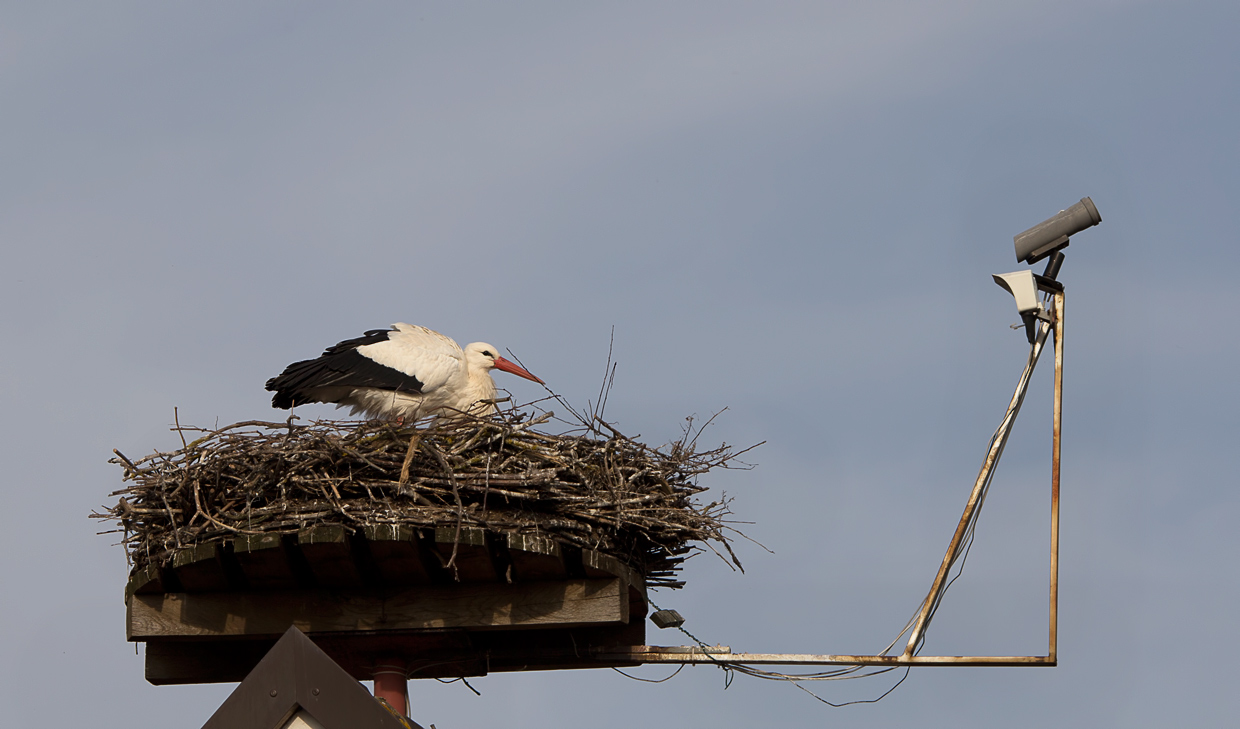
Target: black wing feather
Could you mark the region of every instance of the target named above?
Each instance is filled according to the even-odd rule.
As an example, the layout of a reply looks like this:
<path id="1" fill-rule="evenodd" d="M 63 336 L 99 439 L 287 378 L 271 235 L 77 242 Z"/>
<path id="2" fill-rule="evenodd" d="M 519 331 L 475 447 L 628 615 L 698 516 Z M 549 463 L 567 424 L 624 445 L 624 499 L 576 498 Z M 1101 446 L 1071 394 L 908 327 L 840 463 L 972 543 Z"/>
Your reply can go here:
<path id="1" fill-rule="evenodd" d="M 271 401 L 274 407 L 284 409 L 306 402 L 322 402 L 312 391 L 322 388 L 357 388 L 362 387 L 416 393 L 421 393 L 424 384 L 417 378 L 376 362 L 356 351 L 358 347 L 386 341 L 393 330 L 369 330 L 361 337 L 343 341 L 326 349 L 319 358 L 292 363 L 278 376 L 267 381 L 266 390 L 276 392 Z"/>

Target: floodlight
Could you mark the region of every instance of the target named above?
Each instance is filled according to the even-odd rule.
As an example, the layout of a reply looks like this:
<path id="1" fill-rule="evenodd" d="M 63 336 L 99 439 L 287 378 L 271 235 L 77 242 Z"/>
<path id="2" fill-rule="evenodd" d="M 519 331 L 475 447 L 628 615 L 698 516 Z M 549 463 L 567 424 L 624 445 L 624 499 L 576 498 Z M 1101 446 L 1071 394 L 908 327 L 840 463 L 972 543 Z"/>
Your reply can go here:
<path id="1" fill-rule="evenodd" d="M 1013 295 L 1019 312 L 1025 325 L 1028 342 L 1033 343 L 1036 332 L 1036 323 L 1044 308 L 1039 298 L 1038 284 L 1032 271 L 1028 270 L 1024 270 L 1003 274 L 997 274 L 991 275 L 996 283 Z"/>
<path id="2" fill-rule="evenodd" d="M 1023 314 L 1040 309 L 1041 305 L 1038 295 L 1038 288 L 1031 270 L 1024 270 L 1003 274 L 996 274 L 992 276 L 996 283 L 1013 295 L 1019 312 Z"/>
<path id="3" fill-rule="evenodd" d="M 1101 222 L 1101 217 L 1095 205 L 1089 197 L 1084 197 L 1080 202 L 1015 236 L 1014 241 L 1017 261 L 1032 264 L 1067 246 L 1069 242 L 1069 237 Z"/>
<path id="4" fill-rule="evenodd" d="M 684 624 L 685 620 L 677 611 L 668 609 L 655 611 L 650 617 L 652 621 L 658 628 L 663 629 L 675 627 L 679 627 Z"/>

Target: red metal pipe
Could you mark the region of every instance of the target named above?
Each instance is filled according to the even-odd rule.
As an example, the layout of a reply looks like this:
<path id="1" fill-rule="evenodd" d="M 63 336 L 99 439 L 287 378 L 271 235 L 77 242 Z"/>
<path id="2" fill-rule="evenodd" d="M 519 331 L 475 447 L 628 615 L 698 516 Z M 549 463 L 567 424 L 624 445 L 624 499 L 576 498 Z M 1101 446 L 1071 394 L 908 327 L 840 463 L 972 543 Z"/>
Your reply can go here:
<path id="1" fill-rule="evenodd" d="M 375 697 L 383 699 L 393 708 L 405 716 L 409 716 L 409 712 L 406 663 L 402 660 L 394 659 L 386 659 L 376 663 L 373 673 L 374 691 Z"/>

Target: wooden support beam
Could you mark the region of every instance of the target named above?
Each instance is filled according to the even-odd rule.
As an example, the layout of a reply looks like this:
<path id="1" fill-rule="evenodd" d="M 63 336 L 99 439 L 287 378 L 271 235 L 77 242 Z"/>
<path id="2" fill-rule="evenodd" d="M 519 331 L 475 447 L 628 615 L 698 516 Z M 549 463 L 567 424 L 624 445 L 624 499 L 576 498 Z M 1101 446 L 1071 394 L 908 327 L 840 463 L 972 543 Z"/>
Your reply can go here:
<path id="1" fill-rule="evenodd" d="M 593 550 L 582 550 L 582 564 L 587 577 L 594 578 L 617 576 L 629 584 L 631 618 L 644 619 L 648 609 L 648 600 L 644 578 L 615 557 Z"/>
<path id="2" fill-rule="evenodd" d="M 238 682 L 243 680 L 276 642 L 272 640 L 238 640 L 225 642 L 199 643 L 184 641 L 169 641 L 148 643 L 145 649 L 145 678 L 154 685 L 172 685 L 197 683 Z"/>
<path id="3" fill-rule="evenodd" d="M 240 566 L 250 589 L 288 589 L 297 587 L 298 583 L 290 564 L 281 535 L 276 532 L 258 535 L 243 535 L 232 540 L 234 556 Z"/>
<path id="4" fill-rule="evenodd" d="M 408 526 L 391 524 L 368 525 L 363 530 L 370 552 L 385 585 L 392 586 L 419 585 L 428 583 L 432 581 L 430 573 L 423 558 L 423 553 L 417 530 Z"/>
<path id="5" fill-rule="evenodd" d="M 133 573 L 126 586 L 125 596 L 126 600 L 135 593 L 148 594 L 159 594 L 169 591 L 164 583 L 164 579 L 160 569 L 154 565 L 147 565 Z"/>
<path id="6" fill-rule="evenodd" d="M 613 576 L 618 576 L 632 584 L 645 582 L 634 571 L 618 559 L 604 553 L 593 550 L 585 549 L 582 553 L 582 561 L 586 576 L 591 578 Z"/>
<path id="7" fill-rule="evenodd" d="M 513 581 L 518 582 L 567 579 L 568 574 L 562 551 L 558 543 L 550 539 L 527 534 L 507 534 L 506 542 L 513 569 Z"/>
<path id="8" fill-rule="evenodd" d="M 406 659 L 410 678 L 443 678 L 481 676 L 496 672 L 638 666 L 627 654 L 645 643 L 644 623 L 580 628 L 472 632 L 463 630 L 425 631 L 387 631 L 351 634 L 313 634 L 308 637 L 346 671 L 359 680 L 370 680 L 375 664 L 386 656 L 400 656 Z M 155 685 L 241 681 L 275 643 L 275 637 L 260 638 L 176 639 L 150 641 L 146 647 L 146 679 Z M 615 654 L 618 658 L 598 658 L 600 652 Z"/>
<path id="9" fill-rule="evenodd" d="M 362 587 L 363 579 L 355 561 L 348 533 L 342 525 L 322 525 L 303 529 L 298 532 L 297 539 L 298 545 L 310 566 L 318 585 L 323 587 L 352 589 Z"/>
<path id="10" fill-rule="evenodd" d="M 220 591 L 232 589 L 223 562 L 222 545 L 216 542 L 209 542 L 177 550 L 172 558 L 172 567 L 179 581 L 185 590 L 195 592 Z"/>
<path id="11" fill-rule="evenodd" d="M 487 532 L 482 529 L 465 527 L 458 530 L 454 528 L 436 528 L 434 536 L 435 547 L 443 564 L 458 582 L 465 583 L 492 582 L 502 580 L 501 571 L 496 569 L 487 540 Z"/>
<path id="12" fill-rule="evenodd" d="M 630 619 L 628 585 L 618 578 L 521 584 L 453 585 L 412 588 L 389 594 L 379 591 L 336 592 L 323 589 L 244 593 L 180 593 L 130 596 L 127 613 L 127 636 L 134 641 L 170 638 L 240 636 L 279 636 L 292 624 L 308 634 L 353 631 L 421 630 L 450 628 L 493 629 L 564 627 L 626 623 Z"/>

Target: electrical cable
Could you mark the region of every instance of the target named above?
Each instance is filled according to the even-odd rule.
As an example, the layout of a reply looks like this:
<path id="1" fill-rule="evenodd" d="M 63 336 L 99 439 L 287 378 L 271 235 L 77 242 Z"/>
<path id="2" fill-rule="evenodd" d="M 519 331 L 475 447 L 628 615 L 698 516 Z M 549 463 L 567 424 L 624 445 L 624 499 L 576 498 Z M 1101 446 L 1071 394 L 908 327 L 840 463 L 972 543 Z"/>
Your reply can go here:
<path id="1" fill-rule="evenodd" d="M 627 673 L 613 666 L 612 670 L 630 679 L 643 682 L 654 683 L 660 683 L 665 682 L 675 677 L 687 664 L 681 664 L 673 673 L 661 679 L 649 679 L 636 676 Z"/>

